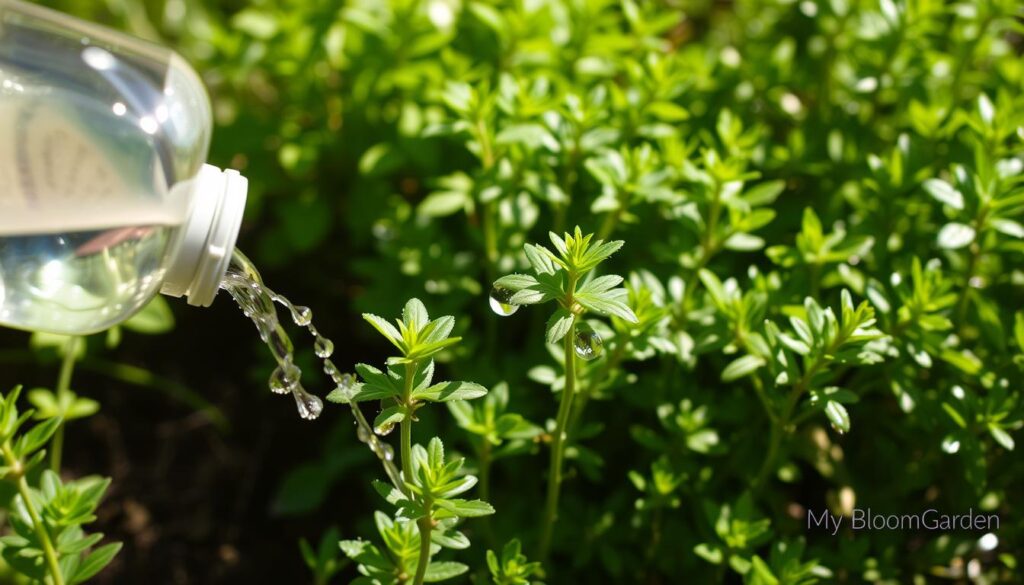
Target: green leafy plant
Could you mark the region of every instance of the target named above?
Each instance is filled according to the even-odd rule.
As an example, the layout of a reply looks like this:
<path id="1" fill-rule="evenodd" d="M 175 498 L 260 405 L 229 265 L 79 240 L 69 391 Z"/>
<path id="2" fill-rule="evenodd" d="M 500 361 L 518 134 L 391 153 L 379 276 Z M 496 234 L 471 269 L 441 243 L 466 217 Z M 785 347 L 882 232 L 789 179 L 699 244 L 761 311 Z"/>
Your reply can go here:
<path id="1" fill-rule="evenodd" d="M 573 402 L 576 395 L 576 359 L 592 360 L 602 352 L 602 339 L 591 327 L 580 319 L 587 311 L 616 316 L 637 323 L 637 317 L 624 301 L 628 293 L 619 286 L 624 279 L 616 275 L 606 275 L 583 280 L 601 263 L 623 246 L 621 241 L 606 242 L 594 239 L 592 234 L 584 236 L 578 226 L 573 234 L 559 236 L 551 232 L 550 239 L 556 251 L 526 243 L 524 251 L 536 275 L 511 274 L 495 281 L 493 295 L 501 298 L 502 302 L 515 306 L 556 301 L 559 306 L 547 321 L 545 339 L 550 344 L 563 343 L 562 359 L 564 383 L 551 438 L 551 463 L 549 467 L 547 497 L 542 520 L 539 557 L 542 561 L 547 556 L 554 524 L 558 515 L 558 503 L 562 480 L 562 465 Z"/>
<path id="2" fill-rule="evenodd" d="M 46 455 L 45 448 L 63 422 L 59 417 L 47 419 L 22 433 L 22 427 L 32 415 L 32 410 L 19 413 L 16 402 L 20 394 L 20 387 L 4 396 L 0 396 L 0 450 L 3 454 L 2 479 L 15 485 L 17 492 L 11 504 L 10 524 L 12 532 L 0 538 L 3 559 L 19 573 L 37 581 L 57 585 L 82 583 L 101 571 L 114 557 L 121 548 L 121 543 L 111 543 L 98 547 L 94 546 L 104 538 L 100 533 L 86 534 L 81 527 L 95 520 L 94 512 L 109 483 L 109 479 L 87 478 L 65 483 L 50 468 L 35 474 Z"/>
<path id="3" fill-rule="evenodd" d="M 359 564 L 359 571 L 374 582 L 399 583 L 408 581 L 417 585 L 458 576 L 468 569 L 464 564 L 446 561 L 431 561 L 431 557 L 442 548 L 462 549 L 469 546 L 469 539 L 455 528 L 459 520 L 493 514 L 494 509 L 485 501 L 457 498 L 477 484 L 476 477 L 462 472 L 462 459 L 446 460 L 441 439 L 434 437 L 426 448 L 413 444 L 412 427 L 418 410 L 428 403 L 468 400 L 485 396 L 486 388 L 471 382 L 434 382 L 434 356 L 461 340 L 450 336 L 456 322 L 450 315 L 430 321 L 426 308 L 418 299 L 411 299 L 394 325 L 379 316 L 365 313 L 364 318 L 399 351 L 400 355 L 389 358 L 386 372 L 365 364 L 357 364 L 356 369 L 362 381 L 350 388 L 335 390 L 327 399 L 341 402 L 380 401 L 382 410 L 373 422 L 375 432 L 386 436 L 396 424 L 400 426 L 401 481 L 397 485 L 376 484 L 381 495 L 397 509 L 395 521 L 383 513 L 377 513 L 377 528 L 391 554 L 385 557 L 374 545 L 361 541 L 341 541 L 342 551 Z"/>
<path id="4" fill-rule="evenodd" d="M 535 562 L 529 562 L 526 556 L 521 553 L 521 543 L 515 539 L 508 542 L 504 547 L 500 555 L 491 550 L 487 551 L 486 559 L 491 578 L 494 585 L 541 585 L 539 581 L 530 579 L 541 572 L 540 564 Z"/>

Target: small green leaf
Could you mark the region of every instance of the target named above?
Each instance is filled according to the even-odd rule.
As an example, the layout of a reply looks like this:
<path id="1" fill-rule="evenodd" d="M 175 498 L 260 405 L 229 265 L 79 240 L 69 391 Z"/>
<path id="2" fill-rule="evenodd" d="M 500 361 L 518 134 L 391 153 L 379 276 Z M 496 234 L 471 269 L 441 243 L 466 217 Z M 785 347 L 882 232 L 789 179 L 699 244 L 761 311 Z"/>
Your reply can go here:
<path id="1" fill-rule="evenodd" d="M 385 319 L 376 315 L 365 313 L 361 316 L 387 339 L 392 343 L 401 349 L 399 342 L 403 337 L 396 327 Z"/>
<path id="2" fill-rule="evenodd" d="M 639 321 L 634 312 L 622 301 L 610 296 L 608 292 L 600 295 L 588 293 L 578 293 L 573 297 L 579 304 L 592 311 L 602 314 L 615 316 L 631 323 L 638 323 Z"/>
<path id="3" fill-rule="evenodd" d="M 397 405 L 385 409 L 375 418 L 373 425 L 375 429 L 389 429 L 395 425 L 401 423 L 405 418 L 405 410 L 403 406 Z"/>
<path id="4" fill-rule="evenodd" d="M 706 543 L 702 543 L 694 546 L 694 553 L 712 564 L 718 565 L 722 563 L 724 556 L 722 549 L 718 545 Z"/>
<path id="5" fill-rule="evenodd" d="M 36 425 L 30 430 L 19 438 L 15 444 L 15 450 L 18 455 L 23 458 L 28 456 L 46 444 L 62 423 L 64 421 L 59 417 L 55 417 L 46 420 Z"/>
<path id="6" fill-rule="evenodd" d="M 489 503 L 479 500 L 448 499 L 450 500 L 441 500 L 437 502 L 437 506 L 457 517 L 462 517 L 466 518 L 473 517 L 487 516 L 495 513 L 494 509 Z"/>
<path id="7" fill-rule="evenodd" d="M 524 247 L 525 254 L 534 270 L 539 274 L 554 274 L 558 268 L 550 256 L 550 252 L 539 246 L 527 243 Z"/>
<path id="8" fill-rule="evenodd" d="M 747 354 L 729 363 L 720 375 L 723 382 L 731 382 L 750 374 L 766 364 L 764 359 L 758 356 Z"/>
<path id="9" fill-rule="evenodd" d="M 953 250 L 962 248 L 973 242 L 975 238 L 975 229 L 969 226 L 961 223 L 952 222 L 943 226 L 940 230 L 937 240 L 939 245 L 944 248 Z"/>
<path id="10" fill-rule="evenodd" d="M 988 427 L 990 433 L 993 438 L 1008 451 L 1014 450 L 1015 442 L 1011 435 L 1008 433 L 1001 427 L 991 422 Z"/>
<path id="11" fill-rule="evenodd" d="M 459 381 L 457 382 L 444 382 L 419 390 L 412 392 L 412 398 L 416 400 L 422 400 L 434 402 L 445 402 L 455 400 L 468 400 L 480 397 L 486 395 L 487 391 L 484 387 L 476 383 Z"/>
<path id="12" fill-rule="evenodd" d="M 575 319 L 574 315 L 564 308 L 559 308 L 551 317 L 548 321 L 546 327 L 546 338 L 547 342 L 553 344 L 558 342 L 567 334 Z"/>
<path id="13" fill-rule="evenodd" d="M 829 400 L 825 406 L 825 413 L 834 429 L 841 433 L 849 432 L 850 428 L 850 420 L 849 415 L 845 407 L 840 402 Z"/>
<path id="14" fill-rule="evenodd" d="M 126 329 L 145 334 L 159 334 L 167 332 L 174 328 L 175 321 L 169 305 L 164 297 L 156 296 L 140 311 L 122 324 Z"/>
<path id="15" fill-rule="evenodd" d="M 472 203 L 468 193 L 456 191 L 439 191 L 430 194 L 423 200 L 417 208 L 417 213 L 422 216 L 427 217 L 443 217 L 451 215 L 467 208 Z"/>
<path id="16" fill-rule="evenodd" d="M 424 578 L 424 582 L 432 583 L 442 581 L 456 577 L 467 572 L 469 568 L 467 565 L 456 562 L 444 561 L 446 562 L 431 562 L 428 566 Z"/>
<path id="17" fill-rule="evenodd" d="M 962 210 L 964 207 L 964 198 L 961 192 L 956 189 L 946 181 L 932 178 L 925 181 L 923 185 L 924 189 L 936 200 L 957 210 Z"/>
<path id="18" fill-rule="evenodd" d="M 663 101 L 649 103 L 645 111 L 649 114 L 660 120 L 667 122 L 678 122 L 688 119 L 690 116 L 689 112 L 681 106 L 671 102 Z"/>
<path id="19" fill-rule="evenodd" d="M 73 585 L 84 582 L 96 575 L 112 561 L 122 547 L 122 543 L 112 543 L 98 548 L 90 553 L 75 570 L 73 575 L 69 580 L 69 585 Z"/>

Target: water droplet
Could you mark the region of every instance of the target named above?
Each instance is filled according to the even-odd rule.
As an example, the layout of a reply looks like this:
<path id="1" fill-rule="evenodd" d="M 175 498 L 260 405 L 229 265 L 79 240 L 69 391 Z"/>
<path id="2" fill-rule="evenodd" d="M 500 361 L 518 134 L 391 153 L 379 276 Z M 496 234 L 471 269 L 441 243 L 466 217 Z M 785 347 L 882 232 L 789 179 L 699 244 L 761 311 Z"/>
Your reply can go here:
<path id="1" fill-rule="evenodd" d="M 514 293 L 513 291 L 507 288 L 498 286 L 493 286 L 489 295 L 489 305 L 493 312 L 500 316 L 509 316 L 515 313 L 519 309 L 519 305 L 514 305 L 509 302 Z"/>
<path id="2" fill-rule="evenodd" d="M 361 442 L 369 444 L 372 438 L 370 434 L 367 429 L 362 426 L 357 426 L 357 437 Z"/>
<path id="3" fill-rule="evenodd" d="M 997 535 L 993 533 L 988 533 L 979 538 L 977 545 L 979 549 L 986 552 L 991 551 L 998 547 L 999 543 L 999 540 Z"/>
<path id="4" fill-rule="evenodd" d="M 320 398 L 307 392 L 298 386 L 293 392 L 300 417 L 306 420 L 313 420 L 319 417 L 323 409 L 323 404 Z"/>
<path id="5" fill-rule="evenodd" d="M 578 325 L 574 341 L 574 347 L 576 355 L 581 359 L 589 361 L 595 359 L 600 356 L 603 351 L 603 340 L 600 335 L 589 326 L 584 323 Z"/>
<path id="6" fill-rule="evenodd" d="M 944 452 L 951 454 L 957 453 L 960 449 L 961 444 L 959 440 L 955 437 L 950 435 L 944 438 L 942 442 L 941 446 Z"/>
<path id="7" fill-rule="evenodd" d="M 301 375 L 299 368 L 292 364 L 286 364 L 283 366 L 279 366 L 274 369 L 269 380 L 269 385 L 272 392 L 279 394 L 285 394 L 292 390 L 297 385 Z"/>
<path id="8" fill-rule="evenodd" d="M 383 444 L 381 450 L 381 454 L 382 458 L 386 461 L 393 461 L 394 457 L 394 449 L 389 444 Z"/>
<path id="9" fill-rule="evenodd" d="M 334 349 L 334 345 L 332 341 L 323 337 L 319 337 L 315 340 L 314 347 L 315 354 L 320 358 L 329 358 L 333 353 Z"/>
<path id="10" fill-rule="evenodd" d="M 331 360 L 325 358 L 323 368 L 324 373 L 334 381 L 336 385 L 341 386 L 343 383 L 343 378 L 337 368 Z"/>
<path id="11" fill-rule="evenodd" d="M 395 425 L 390 423 L 386 423 L 375 427 L 374 430 L 375 433 L 380 436 L 385 436 L 389 434 L 393 431 Z"/>
<path id="12" fill-rule="evenodd" d="M 293 306 L 291 309 L 292 318 L 296 325 L 304 327 L 310 324 L 312 317 L 312 311 L 308 307 L 300 306 Z"/>

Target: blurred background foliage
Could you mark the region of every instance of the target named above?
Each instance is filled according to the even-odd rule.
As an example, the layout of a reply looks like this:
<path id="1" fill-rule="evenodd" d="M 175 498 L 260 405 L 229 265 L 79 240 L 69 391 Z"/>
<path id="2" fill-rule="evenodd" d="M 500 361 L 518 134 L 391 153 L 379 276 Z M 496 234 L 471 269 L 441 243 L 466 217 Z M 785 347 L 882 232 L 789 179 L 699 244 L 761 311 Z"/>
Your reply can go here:
<path id="1" fill-rule="evenodd" d="M 585 405 L 571 437 L 569 469 L 547 582 L 861 582 L 1016 582 L 1023 544 L 1020 489 L 1024 466 L 1011 452 L 1021 424 L 1023 228 L 1020 223 L 1024 109 L 1021 8 L 1017 0 L 744 0 L 717 2 L 705 0 L 388 0 L 242 2 L 234 0 L 51 0 L 48 5 L 174 47 L 198 69 L 210 89 L 217 124 L 209 162 L 240 169 L 251 182 L 241 243 L 273 288 L 314 309 L 319 327 L 340 342 L 335 361 L 379 361 L 388 348 L 353 317 L 363 310 L 392 316 L 413 295 L 435 314 L 454 314 L 463 341 L 449 377 L 508 387 L 493 405 L 539 423 L 554 415 L 555 361 L 543 343 L 543 316 L 531 310 L 501 320 L 486 308 L 493 278 L 528 267 L 521 245 L 574 226 L 627 242 L 609 271 L 630 275 L 630 300 L 642 323 L 593 322 L 605 338 L 605 357 L 587 366 Z M 254 407 L 270 367 L 253 334 L 223 366 L 182 348 L 159 357 L 136 354 L 133 360 L 191 388 L 227 413 L 231 454 L 266 458 L 249 512 L 232 511 L 232 537 L 212 529 L 186 541 L 170 566 L 126 549 L 110 577 L 149 575 L 138 563 L 153 562 L 176 582 L 225 582 L 255 574 L 293 582 L 307 578 L 293 541 L 340 525 L 343 536 L 371 535 L 373 461 L 357 442 L 343 408 L 295 435 L 304 445 L 246 448 L 268 417 L 291 417 L 290 407 Z M 484 583 L 483 545 L 498 551 L 512 536 L 533 542 L 546 459 L 539 445 L 495 439 L 508 447 L 492 471 L 490 499 L 499 513 L 465 559 Z M 806 528 L 805 511 L 868 508 L 884 513 L 985 511 L 1002 517 L 995 541 L 974 532 L 889 531 L 833 535 Z M 179 328 L 164 346 L 213 346 L 252 334 L 226 307 L 205 313 L 174 306 Z M 874 308 L 878 338 L 847 356 L 819 326 L 826 306 L 847 321 L 842 289 Z M 478 463 L 465 412 L 424 416 L 422 437 L 439 434 Z M 340 581 L 354 576 L 331 546 L 333 530 L 318 551 L 305 543 L 303 557 L 316 574 Z M 277 519 L 269 524 L 247 518 L 267 512 Z"/>

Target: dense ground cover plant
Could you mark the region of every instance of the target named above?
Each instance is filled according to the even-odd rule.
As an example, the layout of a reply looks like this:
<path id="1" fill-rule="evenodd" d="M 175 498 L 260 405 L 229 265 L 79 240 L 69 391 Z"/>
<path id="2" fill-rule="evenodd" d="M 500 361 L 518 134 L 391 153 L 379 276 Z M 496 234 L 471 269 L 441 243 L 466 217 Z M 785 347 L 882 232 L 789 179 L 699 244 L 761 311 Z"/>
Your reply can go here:
<path id="1" fill-rule="evenodd" d="M 353 564 L 307 546 L 305 558 L 322 580 L 415 581 L 418 573 L 450 576 L 467 569 L 434 559 L 436 536 L 459 530 L 476 545 L 457 555 L 479 582 L 677 582 L 850 582 L 899 583 L 938 578 L 1013 583 L 1023 547 L 1020 488 L 1024 467 L 1013 452 L 1022 424 L 1024 314 L 1020 312 L 1024 149 L 1020 6 L 1017 1 L 945 2 L 936 0 L 696 1 L 571 0 L 544 2 L 446 1 L 225 3 L 152 1 L 112 6 L 124 27 L 174 45 L 198 65 L 212 89 L 219 124 L 214 161 L 243 167 L 253 186 L 248 242 L 258 263 L 273 270 L 317 261 L 317 270 L 294 270 L 295 281 L 336 293 L 308 301 L 393 312 L 413 295 L 438 312 L 456 315 L 461 343 L 410 359 L 404 333 L 384 330 L 379 355 L 394 344 L 402 355 L 385 369 L 361 367 L 361 392 L 381 404 L 379 424 L 420 429 L 439 443 L 398 439 L 403 480 L 381 486 L 396 511 L 375 516 L 380 541 L 351 540 L 374 526 L 343 527 L 343 547 Z M 585 319 L 563 304 L 552 319 L 528 308 L 500 318 L 487 305 L 493 282 L 513 290 L 497 307 L 509 314 L 534 284 L 504 276 L 532 272 L 540 284 L 556 260 L 533 246 L 578 225 L 571 238 L 627 242 L 589 283 L 624 274 L 614 307 L 583 307 L 606 317 Z M 870 508 L 886 515 L 938 510 L 998 514 L 1002 524 L 991 536 L 971 531 L 808 531 L 805 513 Z M 453 526 L 434 504 L 448 497 L 435 480 L 458 448 L 495 515 Z M 476 380 L 492 393 L 443 409 L 422 409 L 404 382 L 424 375 L 428 363 L 446 378 Z M 329 454 L 302 465 L 303 481 L 285 481 L 292 491 L 314 480 L 359 495 L 345 478 L 368 476 L 370 467 L 339 467 Z M 568 355 L 565 333 L 584 322 L 603 340 L 603 352 L 590 362 Z M 331 509 L 325 486 L 299 512 Z M 550 291 L 556 301 L 576 298 L 567 281 Z M 549 392 L 568 405 L 560 417 Z M 99 10 L 67 1 L 71 11 Z"/>

